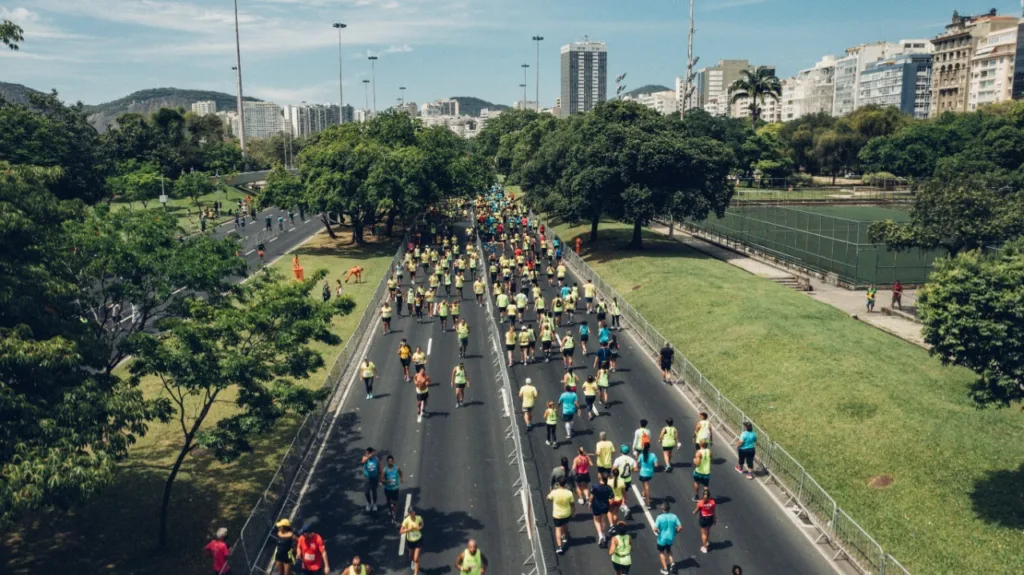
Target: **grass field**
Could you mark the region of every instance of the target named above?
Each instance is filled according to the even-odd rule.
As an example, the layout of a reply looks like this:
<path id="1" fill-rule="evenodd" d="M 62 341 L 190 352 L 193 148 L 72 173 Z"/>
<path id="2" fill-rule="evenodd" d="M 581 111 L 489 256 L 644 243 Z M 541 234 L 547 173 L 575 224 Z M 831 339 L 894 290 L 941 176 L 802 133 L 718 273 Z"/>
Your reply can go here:
<path id="1" fill-rule="evenodd" d="M 793 209 L 844 219 L 869 222 L 890 219 L 900 222 L 910 220 L 909 207 L 902 209 L 898 206 L 873 206 L 851 205 L 836 205 L 830 206 L 824 205 L 822 206 L 793 206 Z"/>
<path id="2" fill-rule="evenodd" d="M 173 425 L 152 424 L 149 433 L 132 448 L 130 457 L 119 472 L 115 484 L 90 503 L 68 514 L 44 513 L 28 519 L 13 532 L 6 535 L 0 550 L 0 573 L 18 575 L 48 571 L 80 575 L 105 574 L 132 574 L 161 575 L 209 572 L 209 560 L 201 549 L 218 526 L 228 526 L 233 541 L 256 500 L 265 488 L 292 439 L 299 420 L 293 417 L 255 445 L 254 452 L 231 464 L 223 464 L 200 452 L 188 458 L 174 486 L 167 550 L 155 552 L 159 503 L 166 475 L 180 441 L 180 430 Z M 328 269 L 331 286 L 349 268 L 357 264 L 364 267 L 364 283 L 346 285 L 346 291 L 358 304 L 352 314 L 336 320 L 332 329 L 347 342 L 398 245 L 387 241 L 362 248 L 348 245 L 351 235 L 344 231 L 335 242 L 322 234 L 296 250 L 308 275 L 318 269 Z M 319 347 L 328 366 L 308 379 L 305 384 L 315 387 L 322 385 L 327 371 L 344 344 Z M 211 425 L 232 410 L 227 400 L 216 406 L 207 423 Z M 291 278 L 291 258 L 285 256 L 273 266 Z M 143 383 L 147 395 L 161 393 L 158 385 L 152 380 Z M 320 297 L 320 289 L 314 289 L 313 297 Z"/>
<path id="3" fill-rule="evenodd" d="M 200 230 L 199 211 L 190 198 L 177 198 L 167 200 L 166 212 L 178 219 L 179 225 L 188 233 Z M 233 217 L 227 215 L 227 211 L 237 209 L 237 200 L 246 198 L 246 193 L 235 187 L 226 187 L 224 192 L 216 192 L 199 197 L 200 203 L 204 206 L 212 206 L 214 201 L 221 201 L 224 205 L 220 217 L 208 222 L 208 229 L 217 223 L 229 220 Z M 145 207 L 139 202 L 115 202 L 111 204 L 113 210 L 128 209 L 166 209 L 156 200 L 148 202 Z"/>
<path id="4" fill-rule="evenodd" d="M 943 367 L 924 350 L 852 319 L 840 311 L 650 232 L 645 236 L 646 250 L 638 252 L 623 251 L 632 231 L 623 224 L 604 223 L 596 246 L 588 241 L 589 227 L 556 225 L 554 230 L 567 242 L 582 234 L 585 257 L 592 267 L 671 340 L 721 390 L 804 465 L 845 510 L 912 572 L 921 574 L 1024 573 L 1024 501 L 1024 416 L 1017 410 L 978 410 L 966 397 L 973 374 L 964 369 Z M 892 485 L 879 489 L 868 486 L 873 477 L 892 476 Z"/>

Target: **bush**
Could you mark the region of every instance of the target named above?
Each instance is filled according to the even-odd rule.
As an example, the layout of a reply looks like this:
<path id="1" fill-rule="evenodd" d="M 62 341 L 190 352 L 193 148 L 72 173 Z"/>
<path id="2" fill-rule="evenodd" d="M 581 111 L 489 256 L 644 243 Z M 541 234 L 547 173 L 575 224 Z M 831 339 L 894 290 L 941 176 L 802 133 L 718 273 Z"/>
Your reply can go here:
<path id="1" fill-rule="evenodd" d="M 890 187 L 896 185 L 903 185 L 907 182 L 906 178 L 902 178 L 888 172 L 881 171 L 876 173 L 865 174 L 862 178 L 862 182 L 866 185 L 880 187 Z"/>

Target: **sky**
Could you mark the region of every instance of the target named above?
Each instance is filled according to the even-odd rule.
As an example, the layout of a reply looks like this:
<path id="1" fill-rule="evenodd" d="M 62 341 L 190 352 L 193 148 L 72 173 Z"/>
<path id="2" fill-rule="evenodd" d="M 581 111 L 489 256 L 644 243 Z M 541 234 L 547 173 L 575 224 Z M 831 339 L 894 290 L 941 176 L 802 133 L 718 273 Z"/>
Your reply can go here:
<path id="1" fill-rule="evenodd" d="M 238 0 L 244 94 L 282 104 L 338 102 L 338 35 L 331 23 L 345 22 L 341 37 L 344 101 L 359 108 L 367 101 L 362 80 L 372 78 L 369 55 L 374 55 L 377 108 L 395 103 L 404 85 L 406 101 L 424 102 L 451 96 L 474 96 L 507 105 L 522 98 L 523 63 L 530 65 L 526 79 L 529 100 L 535 100 L 537 56 L 533 35 L 540 35 L 540 99 L 543 107 L 553 106 L 559 87 L 559 47 L 584 38 L 608 43 L 609 94 L 615 77 L 625 72 L 627 89 L 653 83 L 673 87 L 675 78 L 686 72 L 687 0 Z M 136 90 L 168 86 L 235 93 L 233 7 L 231 0 L 0 0 L 0 19 L 9 19 L 23 27 L 26 36 L 20 51 L 0 51 L 0 81 L 20 83 L 39 90 L 56 89 L 64 100 L 96 104 L 122 97 Z M 848 47 L 871 41 L 934 37 L 950 20 L 954 9 L 968 15 L 996 8 L 1000 14 L 1021 15 L 1021 3 L 1009 0 L 696 0 L 694 51 L 700 68 L 724 59 L 747 59 L 756 64 L 774 64 L 780 77 L 791 75 L 828 54 L 840 54 Z"/>

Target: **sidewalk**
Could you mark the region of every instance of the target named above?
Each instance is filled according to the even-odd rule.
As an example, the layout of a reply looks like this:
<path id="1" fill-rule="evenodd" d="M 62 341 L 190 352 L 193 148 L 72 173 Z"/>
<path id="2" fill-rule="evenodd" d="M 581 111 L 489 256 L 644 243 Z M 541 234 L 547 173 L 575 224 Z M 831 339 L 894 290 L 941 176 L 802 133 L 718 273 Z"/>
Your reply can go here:
<path id="1" fill-rule="evenodd" d="M 866 300 L 865 291 L 853 291 L 825 283 L 813 277 L 809 279 L 812 290 L 804 293 L 817 300 L 834 307 L 859 320 L 897 337 L 925 348 L 929 347 L 923 340 L 922 325 L 913 321 L 895 315 L 885 314 L 880 311 L 883 307 L 888 307 L 891 301 L 891 290 L 878 289 L 875 312 L 868 314 L 865 306 Z M 759 277 L 774 281 L 795 278 L 793 273 L 754 259 L 676 229 L 673 234 L 673 239 L 691 248 L 721 260 Z M 912 309 L 916 304 L 916 290 L 904 290 L 903 301 L 905 309 Z M 649 229 L 657 233 L 668 236 L 668 226 L 655 222 L 648 224 Z"/>

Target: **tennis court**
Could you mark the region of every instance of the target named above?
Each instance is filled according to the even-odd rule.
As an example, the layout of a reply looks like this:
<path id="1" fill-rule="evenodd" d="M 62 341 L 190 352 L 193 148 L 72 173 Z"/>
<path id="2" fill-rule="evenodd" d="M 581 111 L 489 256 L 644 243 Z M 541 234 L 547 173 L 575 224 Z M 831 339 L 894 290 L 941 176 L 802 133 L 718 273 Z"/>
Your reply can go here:
<path id="1" fill-rule="evenodd" d="M 867 231 L 872 222 L 884 219 L 904 221 L 910 217 L 907 212 L 889 207 L 871 206 L 803 206 L 799 208 L 776 206 L 730 207 L 723 218 L 710 217 L 704 221 L 687 221 L 692 228 L 739 242 L 768 255 L 820 273 L 835 273 L 841 283 L 854 287 L 865 287 L 870 284 L 888 284 L 898 279 L 905 284 L 923 284 L 930 272 L 933 260 L 942 255 L 941 251 L 910 250 L 898 253 L 887 249 L 884 245 L 871 242 Z"/>

